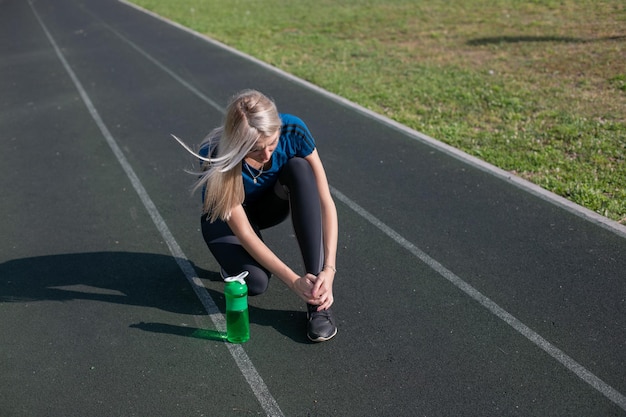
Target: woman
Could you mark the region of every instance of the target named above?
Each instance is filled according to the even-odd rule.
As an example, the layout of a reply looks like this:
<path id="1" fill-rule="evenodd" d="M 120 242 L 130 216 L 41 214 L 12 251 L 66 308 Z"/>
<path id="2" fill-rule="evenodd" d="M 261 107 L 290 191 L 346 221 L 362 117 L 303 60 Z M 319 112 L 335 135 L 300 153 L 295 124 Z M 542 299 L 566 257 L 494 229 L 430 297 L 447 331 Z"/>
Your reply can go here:
<path id="1" fill-rule="evenodd" d="M 334 301 L 333 290 L 338 230 L 337 214 L 325 173 L 312 136 L 303 121 L 293 115 L 279 114 L 273 101 L 257 91 L 247 90 L 236 95 L 228 105 L 223 126 L 214 130 L 202 144 L 200 154 L 203 164 L 203 173 L 195 187 L 203 189 L 203 212 L 201 220 L 203 236 L 211 252 L 221 267 L 222 277 L 235 275 L 245 270 L 249 272 L 246 279 L 250 296 L 265 293 L 271 274 L 276 276 L 307 304 L 307 337 L 316 342 L 330 340 L 338 331 L 330 308 Z M 306 270 L 305 275 L 299 275 L 287 265 L 263 242 L 260 230 L 276 225 L 287 218 L 290 210 L 294 229 Z"/>

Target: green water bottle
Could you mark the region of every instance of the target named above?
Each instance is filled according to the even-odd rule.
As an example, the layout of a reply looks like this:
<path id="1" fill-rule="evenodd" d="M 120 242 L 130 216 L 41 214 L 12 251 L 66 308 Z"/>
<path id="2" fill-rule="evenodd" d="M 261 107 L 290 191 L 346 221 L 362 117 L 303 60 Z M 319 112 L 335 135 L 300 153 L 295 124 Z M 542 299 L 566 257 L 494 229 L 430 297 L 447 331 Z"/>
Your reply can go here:
<path id="1" fill-rule="evenodd" d="M 248 271 L 244 271 L 240 275 L 225 278 L 224 281 L 226 282 L 224 290 L 226 302 L 226 316 L 227 340 L 232 343 L 243 343 L 250 339 L 249 316 L 247 297 L 248 289 L 244 279 L 248 275 Z"/>

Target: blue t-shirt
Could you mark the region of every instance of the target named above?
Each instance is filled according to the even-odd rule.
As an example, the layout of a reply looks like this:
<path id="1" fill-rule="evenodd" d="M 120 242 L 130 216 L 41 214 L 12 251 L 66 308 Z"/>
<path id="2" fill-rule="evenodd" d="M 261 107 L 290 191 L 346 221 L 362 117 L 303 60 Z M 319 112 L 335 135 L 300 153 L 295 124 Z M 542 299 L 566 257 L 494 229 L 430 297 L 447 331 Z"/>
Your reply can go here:
<path id="1" fill-rule="evenodd" d="M 251 174 L 246 167 L 242 167 L 242 176 L 244 184 L 245 194 L 245 203 L 253 202 L 267 191 L 273 188 L 278 178 L 280 172 L 289 159 L 296 157 L 305 157 L 311 154 L 315 149 L 315 141 L 304 122 L 298 117 L 288 114 L 279 114 L 282 124 L 281 131 L 277 145 L 271 157 L 271 167 L 263 171 L 261 175 L 257 177 L 255 184 Z M 199 152 L 201 156 L 208 156 L 208 147 L 203 147 Z M 259 172 L 253 169 L 254 174 Z M 204 199 L 204 191 L 202 194 Z"/>

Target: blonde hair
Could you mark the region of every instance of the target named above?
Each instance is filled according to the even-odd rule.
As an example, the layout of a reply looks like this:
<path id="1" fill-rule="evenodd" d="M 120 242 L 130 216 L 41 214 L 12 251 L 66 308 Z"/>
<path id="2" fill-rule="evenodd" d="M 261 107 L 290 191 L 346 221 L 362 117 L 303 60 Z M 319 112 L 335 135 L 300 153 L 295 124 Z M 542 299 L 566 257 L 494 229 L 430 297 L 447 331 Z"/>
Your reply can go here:
<path id="1" fill-rule="evenodd" d="M 226 221 L 230 218 L 233 209 L 244 202 L 245 195 L 242 177 L 242 161 L 254 146 L 259 138 L 268 137 L 276 133 L 281 127 L 280 117 L 273 101 L 261 93 L 255 90 L 244 90 L 233 97 L 227 107 L 223 125 L 213 130 L 202 143 L 201 147 L 208 146 L 209 152 L 208 157 L 202 157 L 193 151 L 179 139 L 173 136 L 183 147 L 203 161 L 203 171 L 192 189 L 205 188 L 203 207 L 203 212 L 208 214 L 211 223 L 218 219 Z"/>

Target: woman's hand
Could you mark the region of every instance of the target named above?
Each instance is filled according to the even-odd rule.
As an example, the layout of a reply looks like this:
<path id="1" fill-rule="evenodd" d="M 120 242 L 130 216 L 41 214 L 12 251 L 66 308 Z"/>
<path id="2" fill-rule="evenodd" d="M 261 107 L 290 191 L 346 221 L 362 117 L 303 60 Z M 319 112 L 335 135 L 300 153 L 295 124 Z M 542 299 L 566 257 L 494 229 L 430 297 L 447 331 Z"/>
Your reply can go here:
<path id="1" fill-rule="evenodd" d="M 292 289 L 301 299 L 308 303 L 312 303 L 314 300 L 312 293 L 313 293 L 315 276 L 308 273 L 307 275 L 300 277 L 294 281 Z"/>
<path id="2" fill-rule="evenodd" d="M 318 311 L 327 309 L 333 304 L 334 300 L 332 289 L 332 285 L 334 277 L 334 273 L 329 271 L 324 270 L 317 276 L 311 274 L 307 274 L 297 279 L 293 285 L 293 291 L 302 299 L 309 304 L 316 305 L 318 306 Z"/>
<path id="3" fill-rule="evenodd" d="M 318 311 L 330 308 L 334 301 L 333 291 L 334 271 L 324 269 L 316 276 L 307 273 L 307 275 L 314 285 L 311 293 L 313 301 L 309 303 L 318 305 Z"/>

